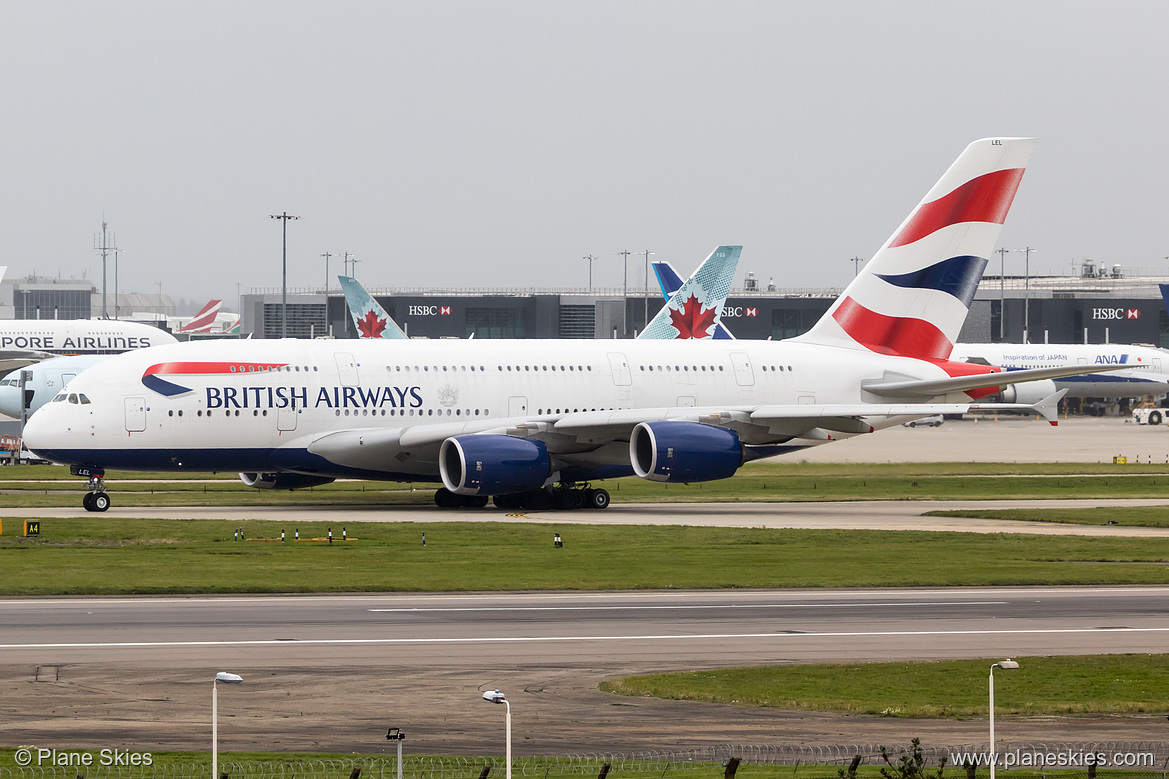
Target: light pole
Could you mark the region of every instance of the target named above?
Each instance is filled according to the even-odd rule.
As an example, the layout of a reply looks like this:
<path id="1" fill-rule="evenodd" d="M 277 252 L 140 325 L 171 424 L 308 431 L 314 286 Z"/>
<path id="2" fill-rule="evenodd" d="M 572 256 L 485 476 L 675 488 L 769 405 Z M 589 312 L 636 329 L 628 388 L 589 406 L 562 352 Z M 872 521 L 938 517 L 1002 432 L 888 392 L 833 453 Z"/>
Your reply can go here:
<path id="1" fill-rule="evenodd" d="M 497 704 L 503 703 L 506 707 L 506 779 L 511 779 L 511 725 L 510 704 L 506 699 L 505 695 L 498 690 L 485 692 L 482 697 L 489 702 Z"/>
<path id="2" fill-rule="evenodd" d="M 589 291 L 591 295 L 593 289 L 592 272 L 592 268 L 593 262 L 596 258 L 591 255 L 589 255 L 582 258 L 588 260 L 589 264 Z"/>
<path id="3" fill-rule="evenodd" d="M 643 252 L 638 252 L 645 255 L 644 299 L 643 312 L 643 322 L 642 327 L 643 331 L 648 324 L 648 256 L 655 253 L 645 249 Z"/>
<path id="4" fill-rule="evenodd" d="M 326 297 L 329 289 L 330 278 L 329 273 L 329 260 L 332 254 L 328 252 L 326 252 L 319 255 L 325 258 L 326 279 L 325 290 Z"/>
<path id="5" fill-rule="evenodd" d="M 243 680 L 241 676 L 232 673 L 224 672 L 218 672 L 213 682 L 213 701 L 212 724 L 212 770 L 211 779 L 218 779 L 217 711 L 217 686 L 218 682 L 222 682 L 230 684 L 241 684 Z"/>
<path id="6" fill-rule="evenodd" d="M 1015 661 L 1008 659 L 991 665 L 989 675 L 989 743 L 990 779 L 994 779 L 997 760 L 995 753 L 994 712 L 994 677 L 993 672 L 996 667 L 1001 669 L 1008 670 L 1019 669 L 1019 664 Z"/>
<path id="7" fill-rule="evenodd" d="M 403 742 L 405 738 L 405 733 L 399 728 L 390 727 L 386 735 L 386 740 L 397 741 L 397 779 L 402 779 L 403 773 Z"/>
<path id="8" fill-rule="evenodd" d="M 1000 255 L 1000 343 L 1005 339 L 1005 255 L 1009 250 L 1004 247 L 996 250 Z"/>
<path id="9" fill-rule="evenodd" d="M 627 265 L 628 257 L 632 252 L 625 250 L 616 253 L 624 257 L 623 272 L 623 308 L 622 312 L 623 326 L 623 338 L 628 336 L 627 318 L 628 310 L 628 295 L 627 290 L 628 286 L 627 271 Z"/>
<path id="10" fill-rule="evenodd" d="M 1023 342 L 1025 344 L 1029 343 L 1029 254 L 1037 249 L 1029 247 L 1013 251 L 1025 253 L 1025 288 Z"/>
<path id="11" fill-rule="evenodd" d="M 298 220 L 302 217 L 288 215 L 286 211 L 278 215 L 270 215 L 270 218 L 282 220 L 283 245 L 282 258 L 282 294 L 281 317 L 281 338 L 287 338 L 287 222 L 290 220 Z"/>
<path id="12" fill-rule="evenodd" d="M 859 264 L 864 261 L 864 258 L 854 257 L 850 259 L 854 264 L 854 278 L 859 275 Z"/>

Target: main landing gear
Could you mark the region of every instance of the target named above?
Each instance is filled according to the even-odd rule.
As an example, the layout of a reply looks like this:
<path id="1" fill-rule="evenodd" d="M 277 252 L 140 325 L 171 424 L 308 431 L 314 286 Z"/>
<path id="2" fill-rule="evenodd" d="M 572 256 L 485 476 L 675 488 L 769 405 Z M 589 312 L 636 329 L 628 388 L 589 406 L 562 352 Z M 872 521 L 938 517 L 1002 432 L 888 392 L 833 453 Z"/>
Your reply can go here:
<path id="1" fill-rule="evenodd" d="M 518 493 L 494 496 L 493 502 L 496 507 L 503 510 L 544 510 L 607 509 L 610 504 L 610 495 L 606 490 L 583 487 L 557 486 Z M 444 487 L 437 490 L 435 494 L 435 504 L 441 508 L 481 508 L 487 505 L 488 500 L 486 496 L 467 496 L 453 493 Z"/>

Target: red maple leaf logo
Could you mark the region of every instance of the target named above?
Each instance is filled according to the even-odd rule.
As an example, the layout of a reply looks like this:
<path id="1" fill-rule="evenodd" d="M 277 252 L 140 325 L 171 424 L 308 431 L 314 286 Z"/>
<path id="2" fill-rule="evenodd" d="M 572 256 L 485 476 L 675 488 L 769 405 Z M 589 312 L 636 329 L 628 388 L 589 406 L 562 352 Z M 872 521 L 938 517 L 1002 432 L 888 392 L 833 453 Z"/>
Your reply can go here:
<path id="1" fill-rule="evenodd" d="M 386 326 L 386 321 L 376 316 L 372 309 L 365 316 L 357 320 L 357 324 L 362 338 L 380 338 Z"/>
<path id="2" fill-rule="evenodd" d="M 679 310 L 670 310 L 671 323 L 679 332 L 678 339 L 696 339 L 709 338 L 711 329 L 715 323 L 715 309 L 703 307 L 693 294 L 687 300 L 682 303 Z"/>

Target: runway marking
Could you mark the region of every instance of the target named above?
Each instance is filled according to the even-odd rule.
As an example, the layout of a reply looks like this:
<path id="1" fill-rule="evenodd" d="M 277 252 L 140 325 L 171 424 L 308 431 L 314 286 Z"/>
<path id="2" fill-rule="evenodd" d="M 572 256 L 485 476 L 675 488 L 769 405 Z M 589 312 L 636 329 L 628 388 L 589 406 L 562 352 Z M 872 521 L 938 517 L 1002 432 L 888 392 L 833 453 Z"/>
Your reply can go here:
<path id="1" fill-rule="evenodd" d="M 435 607 L 370 608 L 366 610 L 373 613 L 455 612 L 593 611 L 656 610 L 743 609 L 792 608 L 830 608 L 942 606 L 1009 605 L 1009 601 L 923 601 L 919 602 L 871 602 L 837 603 L 761 604 L 693 604 L 659 605 L 565 606 Z"/>
<path id="2" fill-rule="evenodd" d="M 318 645 L 383 645 L 505 643 L 645 641 L 722 639 L 762 639 L 848 638 L 995 635 L 1007 636 L 1024 635 L 1056 635 L 1102 633 L 1169 633 L 1169 627 L 1154 628 L 1103 628 L 1018 630 L 892 631 L 780 633 L 678 634 L 619 636 L 491 637 L 346 639 L 268 639 L 213 641 L 42 643 L 34 644 L 0 644 L 0 650 L 9 649 L 159 648 Z"/>

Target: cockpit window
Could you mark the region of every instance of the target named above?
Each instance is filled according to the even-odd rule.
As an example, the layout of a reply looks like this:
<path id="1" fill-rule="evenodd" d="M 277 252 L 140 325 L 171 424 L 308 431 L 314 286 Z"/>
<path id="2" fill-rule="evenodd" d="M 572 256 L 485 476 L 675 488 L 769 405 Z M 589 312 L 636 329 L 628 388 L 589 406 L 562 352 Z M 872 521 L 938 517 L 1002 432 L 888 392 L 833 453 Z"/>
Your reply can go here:
<path id="1" fill-rule="evenodd" d="M 77 394 L 69 394 L 68 401 L 72 404 L 78 404 L 79 400 Z"/>
<path id="2" fill-rule="evenodd" d="M 57 402 L 62 402 L 67 400 L 67 393 L 61 393 L 53 398 L 52 402 L 56 403 Z"/>
<path id="3" fill-rule="evenodd" d="M 85 394 L 79 393 L 78 395 L 81 404 L 86 405 L 90 404 L 91 402 Z"/>

